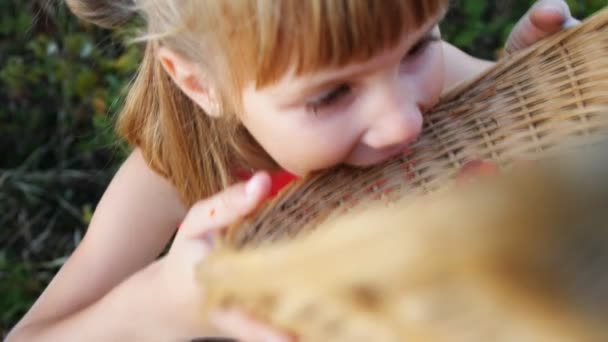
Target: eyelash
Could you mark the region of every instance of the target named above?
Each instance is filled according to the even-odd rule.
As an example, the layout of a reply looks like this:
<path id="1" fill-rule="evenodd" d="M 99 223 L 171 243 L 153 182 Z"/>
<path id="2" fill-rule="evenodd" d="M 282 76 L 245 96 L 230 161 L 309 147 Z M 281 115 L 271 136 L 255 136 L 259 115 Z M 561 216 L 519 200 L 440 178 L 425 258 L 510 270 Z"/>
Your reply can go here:
<path id="1" fill-rule="evenodd" d="M 420 40 L 420 41 L 409 50 L 407 55 L 405 56 L 408 57 L 414 56 L 416 55 L 423 51 L 432 43 L 439 41 L 440 39 L 438 36 L 434 35 L 429 35 Z"/>
<path id="2" fill-rule="evenodd" d="M 352 91 L 351 86 L 347 84 L 342 84 L 317 99 L 311 101 L 306 104 L 306 110 L 316 115 L 322 110 L 334 104 Z M 408 51 L 402 62 L 409 58 L 416 56 L 425 50 L 430 44 L 440 40 L 439 36 L 429 35 L 422 39 Z"/>
<path id="3" fill-rule="evenodd" d="M 351 91 L 351 87 L 347 84 L 342 84 L 335 88 L 330 91 L 319 98 L 311 101 L 306 104 L 307 111 L 318 114 L 320 110 L 332 105 L 338 101 L 344 96 L 348 95 Z"/>

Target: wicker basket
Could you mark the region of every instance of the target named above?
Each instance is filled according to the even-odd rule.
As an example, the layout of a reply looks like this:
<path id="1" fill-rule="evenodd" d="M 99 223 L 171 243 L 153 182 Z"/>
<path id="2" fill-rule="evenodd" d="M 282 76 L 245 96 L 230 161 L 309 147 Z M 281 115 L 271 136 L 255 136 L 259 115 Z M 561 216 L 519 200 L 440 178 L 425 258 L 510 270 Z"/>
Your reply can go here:
<path id="1" fill-rule="evenodd" d="M 603 10 L 579 26 L 552 37 L 531 48 L 503 59 L 482 76 L 451 91 L 425 118 L 426 122 L 421 136 L 404 155 L 367 169 L 342 167 L 311 176 L 293 184 L 253 215 L 230 229 L 227 240 L 229 245 L 240 246 L 272 241 L 285 236 L 292 236 L 316 226 L 329 217 L 382 198 L 391 200 L 414 196 L 433 191 L 448 183 L 468 161 L 477 160 L 491 161 L 502 167 L 508 167 L 513 160 L 534 159 L 572 143 L 589 143 L 606 124 L 608 104 L 608 10 Z"/>
<path id="2" fill-rule="evenodd" d="M 425 196 L 412 203 L 379 204 L 324 224 L 310 234 L 264 247 L 235 251 L 228 249 L 218 250 L 199 268 L 198 276 L 205 289 L 207 308 L 236 306 L 254 314 L 256 318 L 296 334 L 299 341 L 379 341 L 535 341 L 608 341 L 608 210 L 608 162 L 599 168 L 580 168 L 556 163 L 543 167 L 536 165 L 512 171 L 500 177 L 490 177 Z"/>
<path id="3" fill-rule="evenodd" d="M 608 222 L 608 181 L 603 179 L 608 167 L 594 171 L 556 172 L 534 167 L 522 174 L 455 189 L 446 186 L 469 161 L 485 160 L 507 170 L 514 161 L 536 159 L 605 140 L 608 120 L 608 9 L 578 25 L 526 50 L 507 57 L 482 76 L 451 91 L 427 116 L 422 136 L 406 153 L 381 165 L 363 169 L 343 167 L 313 175 L 288 187 L 274 200 L 229 230 L 225 240 L 198 269 L 198 276 L 207 296 L 206 309 L 237 306 L 248 310 L 261 320 L 297 333 L 301 341 L 455 341 L 484 340 L 521 341 L 608 341 L 608 332 L 603 323 L 608 320 L 608 280 L 603 271 L 608 268 L 608 230 L 593 228 Z M 581 179 L 595 180 L 581 187 Z M 304 231 L 310 234 L 293 238 Z"/>

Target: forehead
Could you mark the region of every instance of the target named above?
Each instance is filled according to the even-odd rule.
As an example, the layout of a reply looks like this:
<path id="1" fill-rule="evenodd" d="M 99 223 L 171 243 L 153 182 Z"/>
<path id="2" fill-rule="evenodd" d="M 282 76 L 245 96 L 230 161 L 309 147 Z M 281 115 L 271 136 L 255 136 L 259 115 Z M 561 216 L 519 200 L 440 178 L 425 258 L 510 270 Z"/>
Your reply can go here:
<path id="1" fill-rule="evenodd" d="M 320 68 L 304 74 L 299 74 L 293 66 L 279 79 L 272 83 L 258 88 L 251 84 L 246 88 L 250 91 L 261 91 L 265 94 L 273 98 L 282 99 L 289 101 L 296 99 L 305 98 L 333 85 L 336 85 L 358 79 L 386 67 L 400 63 L 404 55 L 407 51 L 421 39 L 429 33 L 437 28 L 438 18 L 429 21 L 416 29 L 405 32 L 395 46 L 380 51 L 375 55 L 366 60 L 360 61 L 354 61 L 342 66 Z"/>

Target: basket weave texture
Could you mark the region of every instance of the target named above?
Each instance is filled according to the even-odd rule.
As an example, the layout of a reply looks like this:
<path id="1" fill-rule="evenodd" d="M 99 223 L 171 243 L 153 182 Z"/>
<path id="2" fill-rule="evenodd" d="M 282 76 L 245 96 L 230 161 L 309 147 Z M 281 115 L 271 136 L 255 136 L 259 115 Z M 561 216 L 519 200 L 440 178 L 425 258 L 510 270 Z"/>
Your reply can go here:
<path id="1" fill-rule="evenodd" d="M 365 169 L 343 166 L 312 175 L 289 186 L 254 214 L 230 228 L 225 240 L 227 244 L 236 247 L 251 246 L 297 235 L 317 226 L 327 219 L 354 210 L 358 210 L 375 201 L 411 198 L 434 191 L 449 183 L 467 162 L 479 160 L 492 162 L 502 168 L 508 168 L 513 161 L 535 159 L 566 147 L 592 143 L 601 138 L 608 119 L 608 9 L 604 9 L 578 26 L 551 37 L 530 48 L 506 57 L 481 76 L 457 87 L 441 99 L 439 104 L 425 115 L 425 124 L 420 138 L 403 154 L 383 163 Z"/>
<path id="2" fill-rule="evenodd" d="M 389 342 L 412 341 L 478 341 L 591 342 L 608 340 L 608 247 L 608 178 L 608 162 L 598 169 L 564 171 L 577 166 L 570 164 L 534 165 L 515 170 L 499 177 L 490 177 L 427 195 L 412 203 L 397 202 L 386 205 L 381 203 L 325 223 L 307 235 L 261 247 L 241 250 L 223 249 L 215 251 L 197 271 L 206 296 L 206 308 L 237 308 L 253 314 L 257 319 L 297 335 L 299 341 L 329 341 L 344 342 L 367 341 Z"/>

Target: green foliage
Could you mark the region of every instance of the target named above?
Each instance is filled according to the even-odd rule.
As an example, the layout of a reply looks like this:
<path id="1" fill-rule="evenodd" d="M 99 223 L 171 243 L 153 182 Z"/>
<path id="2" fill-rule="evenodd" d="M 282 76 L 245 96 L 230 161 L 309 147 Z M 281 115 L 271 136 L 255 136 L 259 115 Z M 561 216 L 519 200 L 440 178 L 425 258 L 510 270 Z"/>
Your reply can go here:
<path id="1" fill-rule="evenodd" d="M 113 131 L 113 115 L 118 110 L 128 81 L 136 70 L 140 53 L 140 46 L 125 43 L 133 33 L 128 31 L 109 32 L 78 21 L 61 2 L 0 0 L 0 115 L 0 226 L 0 337 L 24 313 L 48 282 L 61 263 L 48 264 L 48 260 L 60 260 L 72 250 L 79 241 L 91 217 L 91 213 L 114 171 L 117 164 L 125 155 L 125 145 L 118 143 Z"/>
<path id="2" fill-rule="evenodd" d="M 498 1 L 476 0 L 453 0 L 452 5 L 446 19 L 441 26 L 444 38 L 465 51 L 475 56 L 487 59 L 496 59 L 500 51 L 504 46 L 509 34 L 516 23 L 530 7 L 534 4 L 535 0 L 504 0 Z M 583 19 L 590 14 L 595 12 L 607 5 L 606 0 L 567 0 L 573 15 L 579 19 Z"/>
<path id="3" fill-rule="evenodd" d="M 0 277 L 2 280 L 0 283 L 0 309 L 0 331 L 7 330 L 16 317 L 21 317 L 27 310 L 31 304 L 31 300 L 37 296 L 44 288 L 52 276 L 52 272 L 48 270 L 34 270 L 32 264 L 13 260 L 16 258 L 7 256 L 4 251 L 0 251 Z"/>
<path id="4" fill-rule="evenodd" d="M 16 167 L 40 146 L 51 143 L 56 146 L 35 164 L 36 169 L 56 168 L 59 160 L 64 168 L 82 161 L 73 161 L 72 157 L 86 151 L 78 146 L 84 142 L 86 146 L 88 138 L 82 139 L 81 134 L 94 134 L 95 125 L 107 126 L 111 121 L 106 119 L 110 111 L 116 110 L 115 101 L 122 93 L 124 84 L 137 65 L 138 46 L 132 45 L 127 46 L 117 43 L 124 39 L 117 34 L 111 35 L 105 32 L 81 25 L 69 16 L 65 7 L 39 8 L 36 3 L 25 4 L 8 0 L 0 0 L 3 16 L 0 40 L 0 96 L 5 106 L 0 112 L 1 131 L 0 142 L 5 156 L 2 167 Z M 101 141 L 99 136 L 94 137 L 98 143 L 114 143 L 112 136 L 104 135 L 107 141 Z M 87 166 L 94 166 L 89 159 Z M 81 158 L 92 158 L 90 154 Z"/>

